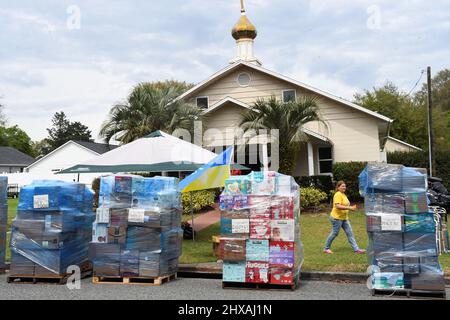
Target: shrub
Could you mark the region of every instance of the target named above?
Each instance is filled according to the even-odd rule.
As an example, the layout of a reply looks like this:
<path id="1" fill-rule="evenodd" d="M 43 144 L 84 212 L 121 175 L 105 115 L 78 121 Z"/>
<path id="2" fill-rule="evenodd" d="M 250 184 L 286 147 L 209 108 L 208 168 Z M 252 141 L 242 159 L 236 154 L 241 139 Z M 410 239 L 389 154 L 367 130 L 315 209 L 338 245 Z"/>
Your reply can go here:
<path id="1" fill-rule="evenodd" d="M 410 167 L 429 168 L 428 152 L 419 151 L 417 152 L 400 152 L 388 153 L 388 163 L 397 164 L 401 164 Z M 435 176 L 443 180 L 444 185 L 450 190 L 450 151 L 437 150 L 435 153 L 435 171 L 434 176 Z"/>
<path id="2" fill-rule="evenodd" d="M 333 175 L 336 182 L 342 180 L 346 182 L 347 188 L 346 194 L 351 202 L 355 202 L 362 201 L 362 197 L 359 193 L 359 174 L 364 170 L 367 165 L 367 162 L 348 162 L 344 163 L 336 163 L 333 167 Z"/>
<path id="3" fill-rule="evenodd" d="M 328 198 L 327 193 L 323 192 L 320 190 L 310 187 L 306 187 L 308 188 L 301 188 L 300 197 L 300 203 L 303 209 L 304 208 L 311 208 L 319 206 L 322 203 L 326 202 Z"/>
<path id="4" fill-rule="evenodd" d="M 98 208 L 99 204 L 99 200 L 100 182 L 100 178 L 95 178 L 92 182 L 92 188 L 95 194 L 94 195 L 94 209 Z"/>
<path id="5" fill-rule="evenodd" d="M 330 190 L 333 190 L 334 188 L 331 176 L 303 176 L 301 177 L 295 177 L 295 179 L 298 184 L 301 188 L 314 188 L 326 193 L 327 194 L 329 194 Z"/>
<path id="6" fill-rule="evenodd" d="M 207 190 L 203 191 L 199 191 L 193 192 L 193 206 L 194 212 L 198 212 L 212 206 L 215 202 L 216 194 L 215 190 Z M 184 214 L 190 214 L 190 197 L 189 193 L 182 193 L 182 202 L 183 210 Z"/>

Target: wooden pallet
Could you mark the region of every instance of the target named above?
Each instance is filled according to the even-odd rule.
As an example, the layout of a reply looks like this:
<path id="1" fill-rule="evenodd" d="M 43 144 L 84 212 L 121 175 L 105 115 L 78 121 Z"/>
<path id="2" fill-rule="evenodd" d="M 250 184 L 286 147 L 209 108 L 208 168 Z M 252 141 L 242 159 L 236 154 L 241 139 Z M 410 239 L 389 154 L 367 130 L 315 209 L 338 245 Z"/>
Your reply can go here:
<path id="1" fill-rule="evenodd" d="M 172 274 L 164 276 L 156 277 L 141 277 L 137 276 L 133 277 L 131 276 L 127 277 L 105 276 L 93 276 L 93 284 L 111 284 L 134 285 L 155 286 L 159 286 L 163 284 L 177 279 L 177 273 Z"/>
<path id="2" fill-rule="evenodd" d="M 284 291 L 289 290 L 294 291 L 298 288 L 299 284 L 293 284 L 289 285 L 275 284 L 253 283 L 249 283 L 229 282 L 222 282 L 222 288 L 224 289 L 247 290 L 263 290 L 280 291 Z"/>
<path id="3" fill-rule="evenodd" d="M 11 275 L 7 277 L 7 282 L 15 284 L 46 284 L 65 285 L 70 277 L 73 276 L 70 274 L 63 275 Z M 81 279 L 88 278 L 86 277 L 92 276 L 92 270 L 86 270 L 81 272 Z"/>
<path id="4" fill-rule="evenodd" d="M 419 299 L 427 299 L 446 300 L 446 291 L 425 291 L 421 290 L 403 289 L 382 289 L 384 290 L 378 289 L 372 289 L 371 292 L 372 296 L 382 296 L 386 297 L 390 296 L 395 297 L 403 297 Z"/>

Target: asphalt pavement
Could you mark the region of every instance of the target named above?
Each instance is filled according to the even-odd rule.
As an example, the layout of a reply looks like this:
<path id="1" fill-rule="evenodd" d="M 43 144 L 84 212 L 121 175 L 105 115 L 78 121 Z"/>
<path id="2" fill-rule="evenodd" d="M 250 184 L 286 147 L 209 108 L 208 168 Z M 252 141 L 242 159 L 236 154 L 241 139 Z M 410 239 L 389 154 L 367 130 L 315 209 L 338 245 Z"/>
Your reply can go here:
<path id="1" fill-rule="evenodd" d="M 158 286 L 121 285 L 111 284 L 93 285 L 91 277 L 81 281 L 81 289 L 70 290 L 67 286 L 38 284 L 34 285 L 22 284 L 7 284 L 6 275 L 0 275 L 0 300 L 34 300 L 38 299 L 53 300 L 77 300 L 81 299 L 90 300 L 217 300 L 339 300 L 357 300 L 392 299 L 392 297 L 372 297 L 368 288 L 363 284 L 355 284 L 314 281 L 304 281 L 295 292 L 287 291 L 229 290 L 222 289 L 221 280 L 183 278 Z M 450 294 L 449 289 L 446 296 Z"/>

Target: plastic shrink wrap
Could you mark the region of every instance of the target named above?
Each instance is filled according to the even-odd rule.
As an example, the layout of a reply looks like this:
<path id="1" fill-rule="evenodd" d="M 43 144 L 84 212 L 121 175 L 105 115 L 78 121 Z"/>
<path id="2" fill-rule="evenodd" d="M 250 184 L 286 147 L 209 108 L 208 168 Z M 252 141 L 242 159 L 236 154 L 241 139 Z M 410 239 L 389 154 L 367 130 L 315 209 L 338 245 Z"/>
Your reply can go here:
<path id="1" fill-rule="evenodd" d="M 10 243 L 11 253 L 11 275 L 33 275 L 37 276 L 56 275 L 63 275 L 67 272 L 67 268 L 74 265 L 81 266 L 88 262 L 88 250 L 92 235 L 92 225 L 95 217 L 92 211 L 93 207 L 93 192 L 83 184 L 58 181 L 47 181 L 43 180 L 34 182 L 30 185 L 23 187 L 20 194 L 17 216 L 12 223 L 12 231 Z"/>
<path id="2" fill-rule="evenodd" d="M 369 164 L 360 176 L 360 191 L 365 197 L 365 210 L 367 221 L 367 229 L 369 238 L 368 257 L 371 268 L 371 277 L 373 289 L 382 289 L 397 290 L 406 289 L 426 291 L 444 291 L 445 287 L 443 271 L 439 263 L 436 242 L 436 226 L 433 213 L 429 212 L 426 191 L 427 176 L 414 169 L 396 165 L 380 164 Z"/>
<path id="3" fill-rule="evenodd" d="M 94 264 L 94 275 L 99 276 L 117 276 L 156 277 L 177 272 L 179 258 L 181 254 L 183 234 L 181 227 L 181 200 L 178 188 L 178 179 L 167 177 L 144 178 L 140 176 L 126 175 L 114 175 L 101 178 L 99 203 L 99 207 L 96 212 L 96 220 L 93 226 L 93 234 L 90 252 L 90 257 Z"/>
<path id="4" fill-rule="evenodd" d="M 223 276 L 223 282 L 263 283 L 293 285 L 297 283 L 303 261 L 303 248 L 300 238 L 300 189 L 293 178 L 273 172 L 254 172 L 247 176 L 232 176 L 225 183 L 224 191 L 220 198 L 221 220 L 221 233 L 220 256 L 224 259 Z"/>

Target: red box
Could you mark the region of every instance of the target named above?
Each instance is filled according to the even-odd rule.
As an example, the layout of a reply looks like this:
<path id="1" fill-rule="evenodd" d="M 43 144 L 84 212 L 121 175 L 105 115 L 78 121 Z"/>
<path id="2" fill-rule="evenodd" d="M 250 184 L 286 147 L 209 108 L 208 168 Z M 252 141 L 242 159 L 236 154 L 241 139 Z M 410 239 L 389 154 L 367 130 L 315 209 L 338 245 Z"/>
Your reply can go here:
<path id="1" fill-rule="evenodd" d="M 280 284 L 285 285 L 294 283 L 294 274 L 293 269 L 279 268 L 270 268 L 270 283 L 273 284 Z"/>
<path id="2" fill-rule="evenodd" d="M 293 198 L 287 197 L 274 197 L 273 202 L 272 200 L 271 215 L 271 219 L 274 220 L 283 220 L 294 219 L 294 203 Z"/>
<path id="3" fill-rule="evenodd" d="M 266 208 L 256 207 L 250 209 L 250 217 L 254 219 L 268 219 L 270 220 L 272 215 L 272 211 L 271 208 Z"/>
<path id="4" fill-rule="evenodd" d="M 271 236 L 271 220 L 269 219 L 250 219 L 250 239 L 265 240 L 269 240 Z"/>
<path id="5" fill-rule="evenodd" d="M 246 283 L 268 283 L 269 281 L 269 264 L 266 262 L 261 262 L 247 261 L 246 264 Z"/>

